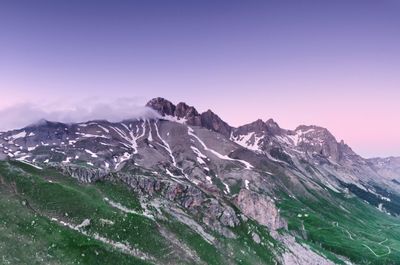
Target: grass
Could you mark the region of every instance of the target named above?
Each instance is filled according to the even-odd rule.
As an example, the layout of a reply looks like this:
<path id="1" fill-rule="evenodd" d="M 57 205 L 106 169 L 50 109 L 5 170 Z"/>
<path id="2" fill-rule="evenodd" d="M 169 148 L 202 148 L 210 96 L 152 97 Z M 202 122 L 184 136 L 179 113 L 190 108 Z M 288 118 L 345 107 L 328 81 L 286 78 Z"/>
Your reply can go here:
<path id="1" fill-rule="evenodd" d="M 279 244 L 270 236 L 268 230 L 264 227 L 249 219 L 248 221 L 233 229 L 238 238 L 233 240 L 231 239 L 225 239 L 226 242 L 230 247 L 236 255 L 235 259 L 238 264 L 243 264 L 247 265 L 254 264 L 275 264 L 274 251 L 275 253 L 279 252 L 280 248 Z M 259 235 L 261 242 L 257 243 L 254 241 L 252 236 L 253 232 Z"/>
<path id="2" fill-rule="evenodd" d="M 74 231 L 49 220 L 49 219 L 33 212 L 25 206 L 19 196 L 10 192 L 2 186 L 0 192 L 0 264 L 99 264 L 100 259 L 105 264 L 109 264 L 116 261 L 120 264 L 148 264 L 140 260 L 117 251 L 102 243 L 94 240 L 90 240 L 86 237 Z"/>
<path id="3" fill-rule="evenodd" d="M 1 161 L 0 169 L 0 264 L 152 264 L 193 264 L 185 248 L 196 254 L 202 263 L 211 264 L 248 264 L 274 264 L 272 252 L 265 246 L 255 244 L 248 232 L 250 223 L 234 229 L 238 239 L 228 239 L 213 233 L 218 240 L 215 244 L 210 244 L 188 226 L 167 215 L 160 219 L 153 220 L 140 214 L 142 210 L 139 199 L 123 184 L 116 182 L 99 182 L 88 184 L 80 184 L 74 179 L 64 175 L 54 169 L 38 169 L 19 162 Z M 145 261 L 131 255 L 127 255 L 110 245 L 93 239 L 94 233 L 113 241 L 128 245 L 151 257 L 151 260 Z M 51 220 L 53 217 L 76 226 L 86 219 L 91 219 L 90 225 L 84 229 L 88 236 Z M 135 210 L 138 214 L 124 212 L 112 206 L 105 198 L 118 203 L 129 209 Z M 256 229 L 265 242 L 271 240 L 266 230 L 261 228 L 255 228 L 257 224 L 251 223 L 251 229 Z M 178 240 L 174 244 L 161 231 L 165 231 Z"/>
<path id="4" fill-rule="evenodd" d="M 204 261 L 208 264 L 212 265 L 213 264 L 217 265 L 220 264 L 228 264 L 224 261 L 224 257 L 221 254 L 216 247 L 204 240 L 200 235 L 196 233 L 192 230 L 186 225 L 178 222 L 172 221 L 164 221 L 163 224 L 166 227 L 172 232 L 181 240 L 186 241 L 189 247 L 196 250 L 196 254 Z"/>
<path id="5" fill-rule="evenodd" d="M 109 183 L 109 187 L 102 183 L 97 183 L 93 185 L 80 185 L 71 178 L 67 178 L 51 170 L 42 172 L 28 166 L 14 163 L 11 165 L 7 163 L 1 162 L 0 167 L 1 176 L 7 184 L 3 186 L 14 187 L 13 198 L 27 203 L 30 208 L 25 207 L 25 212 L 33 214 L 45 220 L 56 218 L 77 225 L 87 218 L 91 219 L 91 224 L 87 231 L 89 233 L 95 233 L 114 241 L 126 243 L 158 259 L 163 257 L 163 250 L 169 243 L 158 233 L 157 224 L 148 218 L 138 215 L 124 213 L 110 206 L 103 198 L 108 197 L 117 200 L 123 199 L 127 206 L 138 208 L 138 200 L 131 194 L 128 198 L 128 190 L 117 184 Z M 11 207 L 3 207 L 9 211 L 7 216 L 14 217 L 18 212 L 10 211 Z M 112 221 L 113 225 L 105 225 L 100 219 Z M 78 232 L 68 231 L 77 237 L 81 237 Z M 21 236 L 30 231 L 20 230 Z M 87 265 L 96 263 L 83 263 Z M 31 223 L 30 219 L 25 223 Z M 73 248 L 67 251 L 73 252 Z M 44 178 L 38 175 L 39 172 Z M 17 169 L 26 169 L 22 171 Z"/>
<path id="6" fill-rule="evenodd" d="M 352 261 L 358 264 L 400 264 L 400 230 L 399 219 L 388 215 L 379 211 L 374 207 L 364 202 L 356 197 L 349 197 L 339 193 L 329 192 L 329 196 L 321 196 L 314 193 L 315 199 L 285 197 L 280 203 L 280 207 L 284 216 L 288 219 L 289 225 L 289 230 L 304 242 L 324 251 L 347 257 Z M 340 264 L 334 257 L 330 256 L 331 259 Z"/>

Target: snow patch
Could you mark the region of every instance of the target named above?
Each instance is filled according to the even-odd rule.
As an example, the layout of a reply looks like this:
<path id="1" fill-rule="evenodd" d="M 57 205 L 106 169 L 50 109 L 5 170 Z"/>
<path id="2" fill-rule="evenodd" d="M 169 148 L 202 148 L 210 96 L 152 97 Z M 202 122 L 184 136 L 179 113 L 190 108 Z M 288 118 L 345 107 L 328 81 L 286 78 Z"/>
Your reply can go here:
<path id="1" fill-rule="evenodd" d="M 18 133 L 10 136 L 7 138 L 9 139 L 16 140 L 14 139 L 22 138 L 26 137 L 27 133 L 24 131 L 22 131 Z"/>
<path id="2" fill-rule="evenodd" d="M 202 154 L 200 150 L 193 146 L 191 146 L 191 148 L 193 151 L 197 156 L 197 158 L 196 158 L 199 164 L 207 165 L 206 164 L 206 162 L 202 159 L 207 159 L 207 155 L 206 157 L 203 153 Z"/>
<path id="3" fill-rule="evenodd" d="M 97 154 L 87 149 L 85 149 L 85 152 L 91 155 L 91 157 L 96 158 L 98 157 Z"/>
<path id="4" fill-rule="evenodd" d="M 204 142 L 196 135 L 191 127 L 188 127 L 188 134 L 193 137 L 202 145 L 205 150 L 210 152 L 212 153 L 219 158 L 224 160 L 235 161 L 239 162 L 245 165 L 246 169 L 250 169 L 254 168 L 249 162 L 242 160 L 237 159 L 233 159 L 226 155 L 223 155 L 212 149 L 208 148 Z"/>
<path id="5" fill-rule="evenodd" d="M 65 157 L 67 158 L 63 161 L 62 162 L 62 163 L 66 164 L 71 162 L 72 158 L 73 157 Z"/>
<path id="6" fill-rule="evenodd" d="M 99 124 L 96 125 L 104 131 L 104 132 L 109 133 L 110 132 L 109 129 L 108 129 L 105 127 Z"/>
<path id="7" fill-rule="evenodd" d="M 76 134 L 81 136 L 85 138 L 103 138 L 108 139 L 110 138 L 104 135 L 99 135 L 86 133 L 76 132 Z"/>
<path id="8" fill-rule="evenodd" d="M 116 166 L 115 164 L 115 169 L 117 169 L 120 165 L 121 164 L 126 161 L 130 159 L 131 157 L 131 155 L 129 153 L 125 152 L 122 156 L 118 157 L 117 157 L 113 160 L 117 162 Z"/>
<path id="9" fill-rule="evenodd" d="M 37 169 L 42 170 L 43 168 L 28 162 L 28 161 L 23 160 L 25 159 L 19 158 L 17 160 L 23 163 L 31 166 Z"/>
<path id="10" fill-rule="evenodd" d="M 224 184 L 225 188 L 224 193 L 226 194 L 230 194 L 230 189 L 229 185 L 224 182 L 221 182 Z"/>
<path id="11" fill-rule="evenodd" d="M 248 149 L 253 151 L 262 152 L 262 151 L 260 148 L 260 142 L 263 138 L 262 136 L 260 137 L 256 135 L 255 136 L 255 132 L 251 132 L 245 135 L 240 135 L 236 137 L 234 137 L 232 133 L 231 138 L 231 140 L 240 145 Z"/>
<path id="12" fill-rule="evenodd" d="M 140 138 L 135 136 L 131 128 L 130 130 L 125 124 L 121 124 L 128 130 L 128 133 L 116 127 L 111 127 L 120 137 L 128 143 L 128 144 L 122 142 L 120 143 L 130 149 L 133 149 L 133 154 L 137 154 L 138 152 L 138 150 L 137 139 Z"/>
<path id="13" fill-rule="evenodd" d="M 211 184 L 213 184 L 212 179 L 210 176 L 206 176 L 206 180 Z"/>
<path id="14" fill-rule="evenodd" d="M 152 132 L 151 124 L 149 120 L 148 122 L 149 128 L 149 134 L 148 139 L 149 141 L 153 141 Z"/>
<path id="15" fill-rule="evenodd" d="M 29 147 L 26 149 L 30 152 L 34 150 L 39 147 L 39 145 L 35 145 L 37 146 Z"/>
<path id="16" fill-rule="evenodd" d="M 180 123 L 181 124 L 185 124 L 187 121 L 188 120 L 184 118 L 180 118 L 175 116 L 168 115 L 164 115 L 166 116 L 162 117 L 163 119 L 168 120 L 174 122 Z"/>
<path id="17" fill-rule="evenodd" d="M 249 180 L 246 179 L 245 182 L 245 187 L 248 191 L 249 189 Z"/>

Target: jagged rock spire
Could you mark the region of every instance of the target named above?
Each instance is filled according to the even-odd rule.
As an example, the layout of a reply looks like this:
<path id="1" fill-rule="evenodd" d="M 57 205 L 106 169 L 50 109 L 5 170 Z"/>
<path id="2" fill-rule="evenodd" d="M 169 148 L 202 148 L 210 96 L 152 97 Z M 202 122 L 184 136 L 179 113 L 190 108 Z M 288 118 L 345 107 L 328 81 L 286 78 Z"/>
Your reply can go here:
<path id="1" fill-rule="evenodd" d="M 198 112 L 193 106 L 190 106 L 183 102 L 181 102 L 176 105 L 165 99 L 160 97 L 151 100 L 145 105 L 155 110 L 162 116 L 171 116 L 179 118 L 185 120 L 186 124 L 194 126 L 201 126 L 206 128 L 217 132 L 229 137 L 232 127 L 220 118 L 220 117 L 210 110 L 207 111 L 200 114 Z"/>

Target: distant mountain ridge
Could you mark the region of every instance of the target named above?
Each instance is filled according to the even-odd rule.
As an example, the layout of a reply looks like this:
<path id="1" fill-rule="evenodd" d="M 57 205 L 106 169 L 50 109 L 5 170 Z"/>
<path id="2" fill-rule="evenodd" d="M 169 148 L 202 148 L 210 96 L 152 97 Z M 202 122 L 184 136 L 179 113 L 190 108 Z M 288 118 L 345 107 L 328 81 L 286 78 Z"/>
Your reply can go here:
<path id="1" fill-rule="evenodd" d="M 320 152 L 324 155 L 329 156 L 333 156 L 335 160 L 340 160 L 343 151 L 356 155 L 343 141 L 337 142 L 335 137 L 325 128 L 313 125 L 309 126 L 305 125 L 299 125 L 294 131 L 290 130 L 282 129 L 272 118 L 266 121 L 259 119 L 251 123 L 240 126 L 237 129 L 230 125 L 213 112 L 209 110 L 200 114 L 193 106 L 190 106 L 183 102 L 178 103 L 176 106 L 171 102 L 163 98 L 158 97 L 149 101 L 146 106 L 151 108 L 158 112 L 162 117 L 174 117 L 178 120 L 192 126 L 201 126 L 222 134 L 227 137 L 240 138 L 249 133 L 260 134 L 264 134 L 265 137 L 280 136 L 284 135 L 289 136 L 295 145 L 302 144 L 304 148 L 313 149 L 318 144 L 312 141 L 317 140 L 326 144 L 320 149 L 317 148 L 312 151 Z M 251 136 L 251 139 L 246 140 L 254 143 L 255 138 Z"/>

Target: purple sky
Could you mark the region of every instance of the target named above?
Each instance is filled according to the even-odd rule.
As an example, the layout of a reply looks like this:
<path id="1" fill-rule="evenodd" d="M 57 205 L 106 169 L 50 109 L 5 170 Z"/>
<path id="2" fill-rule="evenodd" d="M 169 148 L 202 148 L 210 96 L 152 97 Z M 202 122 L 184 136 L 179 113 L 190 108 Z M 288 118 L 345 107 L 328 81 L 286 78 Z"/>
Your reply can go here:
<path id="1" fill-rule="evenodd" d="M 276 1 L 209 1 L 205 0 L 157 1 L 39 0 L 34 1 L 4 0 L 0 4 L 0 110 L 22 102 L 49 103 L 47 110 L 58 106 L 53 102 L 76 102 L 88 98 L 110 101 L 119 98 L 132 98 L 141 103 L 153 97 L 162 96 L 176 102 L 185 101 L 201 110 L 212 109 L 232 125 L 239 125 L 260 118 L 265 120 L 272 117 L 284 128 L 294 128 L 299 124 L 316 124 L 329 128 L 339 139 L 343 139 L 356 151 L 365 157 L 400 155 L 400 103 L 400 1 L 396 0 Z"/>

